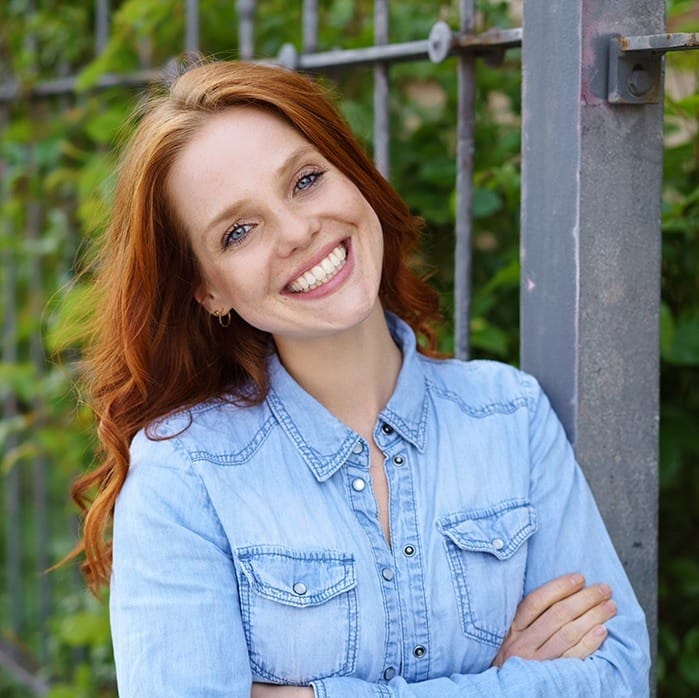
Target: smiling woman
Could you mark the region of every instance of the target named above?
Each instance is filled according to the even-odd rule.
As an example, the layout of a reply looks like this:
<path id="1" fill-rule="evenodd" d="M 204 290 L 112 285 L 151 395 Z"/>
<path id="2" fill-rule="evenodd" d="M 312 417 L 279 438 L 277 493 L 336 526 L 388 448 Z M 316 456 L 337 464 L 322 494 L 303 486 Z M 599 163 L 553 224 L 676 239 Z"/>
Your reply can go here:
<path id="1" fill-rule="evenodd" d="M 287 353 L 310 338 L 324 337 L 359 325 L 374 311 L 381 317 L 378 298 L 383 254 L 383 242 L 379 218 L 357 187 L 283 118 L 256 107 L 238 107 L 226 109 L 208 120 L 179 154 L 168 177 L 167 194 L 197 259 L 203 279 L 194 296 L 210 313 L 233 311 L 247 323 L 274 336 L 277 351 L 282 343 Z"/>
<path id="2" fill-rule="evenodd" d="M 314 82 L 278 67 L 217 62 L 193 68 L 145 106 L 122 160 L 111 224 L 104 237 L 96 269 L 99 309 L 87 376 L 103 449 L 101 465 L 75 484 L 74 496 L 85 511 L 85 573 L 92 588 L 111 581 L 111 619 L 120 696 L 297 698 L 492 696 L 647 696 L 648 645 L 644 619 L 561 427 L 534 379 L 503 364 L 436 359 L 434 329 L 439 317 L 436 294 L 406 264 L 419 236 L 420 224 L 362 151 L 332 104 Z"/>

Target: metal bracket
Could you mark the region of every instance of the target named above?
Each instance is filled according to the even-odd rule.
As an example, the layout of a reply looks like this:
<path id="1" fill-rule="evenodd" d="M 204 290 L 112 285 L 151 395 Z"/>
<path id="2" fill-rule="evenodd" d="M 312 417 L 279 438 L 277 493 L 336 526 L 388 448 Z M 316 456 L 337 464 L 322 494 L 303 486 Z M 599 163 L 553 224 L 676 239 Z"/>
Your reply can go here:
<path id="1" fill-rule="evenodd" d="M 652 104 L 660 102 L 662 91 L 663 57 L 669 51 L 699 49 L 699 35 L 686 33 L 669 33 L 653 35 L 624 37 L 620 36 L 613 37 L 610 42 L 609 57 L 608 102 L 616 104 Z"/>

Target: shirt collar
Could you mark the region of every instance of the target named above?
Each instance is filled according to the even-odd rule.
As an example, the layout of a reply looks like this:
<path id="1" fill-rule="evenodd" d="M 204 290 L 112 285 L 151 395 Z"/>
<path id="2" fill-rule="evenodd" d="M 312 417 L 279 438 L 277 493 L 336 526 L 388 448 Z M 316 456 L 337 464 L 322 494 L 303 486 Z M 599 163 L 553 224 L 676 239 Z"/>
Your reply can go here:
<path id="1" fill-rule="evenodd" d="M 326 481 L 343 465 L 360 439 L 359 435 L 339 420 L 295 381 L 282 365 L 275 353 L 270 357 L 268 366 L 270 381 L 270 388 L 266 401 L 278 421 L 318 481 Z M 412 329 L 395 315 L 386 312 L 387 321 L 392 335 L 401 350 L 403 359 L 396 387 L 387 405 L 379 415 L 379 422 L 390 425 L 398 434 L 422 451 L 424 447 L 427 410 L 426 380 L 416 348 L 416 340 Z"/>

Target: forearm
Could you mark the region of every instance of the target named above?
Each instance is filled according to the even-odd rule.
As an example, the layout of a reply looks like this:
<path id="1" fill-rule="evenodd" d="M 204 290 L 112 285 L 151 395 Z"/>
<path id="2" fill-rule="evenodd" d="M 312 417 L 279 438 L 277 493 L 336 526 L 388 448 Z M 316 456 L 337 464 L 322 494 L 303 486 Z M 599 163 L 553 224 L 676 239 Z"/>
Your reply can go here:
<path id="1" fill-rule="evenodd" d="M 494 667 L 478 675 L 456 675 L 410 684 L 398 676 L 387 684 L 376 684 L 352 678 L 334 677 L 314 682 L 315 698 L 556 698 L 610 698 L 642 698 L 648 695 L 648 685 L 642 676 L 635 685 L 628 685 L 605 660 L 594 657 L 587 660 L 563 659 L 542 662 L 512 658 L 499 669 Z"/>

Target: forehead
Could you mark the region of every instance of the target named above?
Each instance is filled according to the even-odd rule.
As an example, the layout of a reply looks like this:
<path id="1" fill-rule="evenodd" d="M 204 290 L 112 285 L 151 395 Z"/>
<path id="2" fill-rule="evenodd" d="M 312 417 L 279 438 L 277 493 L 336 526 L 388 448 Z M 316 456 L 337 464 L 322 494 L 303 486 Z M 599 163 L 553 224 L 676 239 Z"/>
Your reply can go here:
<path id="1" fill-rule="evenodd" d="M 285 149 L 295 148 L 302 144 L 309 144 L 308 140 L 282 116 L 262 108 L 250 106 L 235 106 L 210 115 L 197 130 L 189 142 L 183 149 L 178 158 L 186 157 L 188 153 L 203 150 L 223 151 L 227 156 L 238 152 L 242 155 L 252 152 L 258 157 L 267 156 L 271 159 L 280 148 Z"/>
<path id="2" fill-rule="evenodd" d="M 287 168 L 295 164 L 294 154 L 318 153 L 316 149 L 297 130 L 281 117 L 264 109 L 252 107 L 232 107 L 208 117 L 175 158 L 167 178 L 167 195 L 186 225 L 200 223 L 224 202 L 237 198 L 247 198 L 260 186 L 273 185 Z"/>

